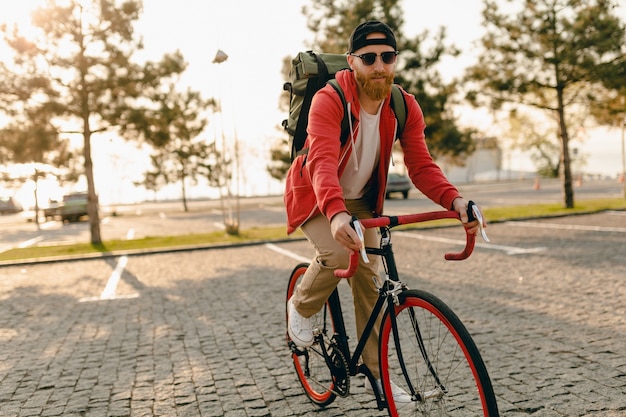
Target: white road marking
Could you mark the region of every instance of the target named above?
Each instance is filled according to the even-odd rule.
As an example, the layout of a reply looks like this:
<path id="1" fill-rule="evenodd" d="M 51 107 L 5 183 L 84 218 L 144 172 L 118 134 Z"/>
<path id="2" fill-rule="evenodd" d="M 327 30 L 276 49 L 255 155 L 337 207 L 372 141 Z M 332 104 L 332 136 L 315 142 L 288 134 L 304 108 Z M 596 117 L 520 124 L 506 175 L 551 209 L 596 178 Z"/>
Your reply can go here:
<path id="1" fill-rule="evenodd" d="M 487 244 L 478 242 L 474 245 L 481 248 L 502 251 L 509 255 L 514 255 L 539 252 L 547 250 L 545 247 L 523 248 L 503 245 Z M 425 235 L 416 233 L 397 231 L 393 233 L 395 236 L 399 235 L 405 237 L 422 240 L 465 246 L 466 242 L 465 240 L 451 239 Z"/>
<path id="2" fill-rule="evenodd" d="M 0 253 L 8 251 L 15 248 L 25 248 L 33 245 L 43 240 L 43 236 L 38 236 L 36 237 L 22 242 L 16 246 L 5 245 L 0 247 Z"/>
<path id="3" fill-rule="evenodd" d="M 101 299 L 111 299 L 115 297 L 116 289 L 124 269 L 127 264 L 128 260 L 128 256 L 121 256 L 116 267 L 112 273 L 103 291 L 100 296 Z"/>
<path id="4" fill-rule="evenodd" d="M 285 210 L 284 206 L 265 206 L 264 205 L 263 210 L 267 211 L 280 212 L 285 212 Z"/>
<path id="5" fill-rule="evenodd" d="M 30 239 L 21 243 L 16 246 L 19 248 L 25 248 L 33 245 L 39 242 L 44 239 L 43 236 L 37 236 L 37 237 Z"/>
<path id="6" fill-rule="evenodd" d="M 269 243 L 268 243 L 264 246 L 271 250 L 291 258 L 299 262 L 310 262 L 311 260 L 310 258 L 306 258 L 295 253 L 284 249 L 279 247 L 276 245 Z"/>
<path id="7" fill-rule="evenodd" d="M 116 295 L 117 286 L 123 272 L 128 261 L 128 256 L 121 256 L 114 270 L 110 276 L 104 289 L 99 297 L 88 297 L 79 299 L 79 302 L 85 302 L 105 300 L 136 298 L 140 295 L 137 293 L 119 296 Z"/>
<path id="8" fill-rule="evenodd" d="M 571 230 L 587 231 L 606 232 L 611 232 L 626 233 L 626 228 L 618 227 L 589 226 L 585 225 L 559 224 L 549 223 L 545 223 L 526 221 L 518 221 L 520 222 L 511 221 L 504 224 L 511 226 L 541 228 L 548 229 Z"/>
<path id="9" fill-rule="evenodd" d="M 50 221 L 40 224 L 40 228 L 46 230 L 54 228 L 58 228 L 56 222 L 54 221 Z"/>
<path id="10" fill-rule="evenodd" d="M 524 248 L 510 246 L 491 244 L 486 244 L 478 242 L 474 246 L 489 249 L 502 251 L 509 255 L 513 255 L 542 252 L 548 249 L 544 247 Z M 405 237 L 421 240 L 433 241 L 443 243 L 459 245 L 465 245 L 466 241 L 462 240 L 450 239 L 432 236 L 429 236 L 413 233 L 397 231 L 393 234 Z M 311 262 L 310 258 L 306 258 L 287 250 L 281 248 L 273 244 L 265 244 L 265 246 L 271 250 L 284 255 L 301 262 Z"/>

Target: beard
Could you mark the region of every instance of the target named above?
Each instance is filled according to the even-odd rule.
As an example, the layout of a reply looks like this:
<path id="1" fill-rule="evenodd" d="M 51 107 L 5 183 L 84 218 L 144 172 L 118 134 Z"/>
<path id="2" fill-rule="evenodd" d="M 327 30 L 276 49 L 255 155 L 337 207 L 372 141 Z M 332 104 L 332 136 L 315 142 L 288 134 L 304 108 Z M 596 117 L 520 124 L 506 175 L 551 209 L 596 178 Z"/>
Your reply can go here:
<path id="1" fill-rule="evenodd" d="M 374 100 L 381 100 L 389 95 L 394 78 L 394 74 L 381 71 L 375 72 L 369 75 L 365 75 L 355 70 L 357 82 L 367 96 Z M 372 78 L 377 78 L 381 76 L 385 76 L 384 82 L 372 81 Z"/>

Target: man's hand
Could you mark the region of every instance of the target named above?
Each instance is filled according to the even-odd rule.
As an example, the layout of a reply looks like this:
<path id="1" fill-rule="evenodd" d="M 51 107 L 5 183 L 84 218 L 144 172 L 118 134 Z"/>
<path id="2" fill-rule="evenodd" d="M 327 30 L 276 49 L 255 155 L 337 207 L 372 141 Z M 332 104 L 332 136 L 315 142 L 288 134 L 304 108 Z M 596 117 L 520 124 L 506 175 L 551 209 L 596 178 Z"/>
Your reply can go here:
<path id="1" fill-rule="evenodd" d="M 477 220 L 470 222 L 468 216 L 467 211 L 469 206 L 469 202 L 463 198 L 456 198 L 453 202 L 453 210 L 459 213 L 461 221 L 466 228 L 470 234 L 476 234 L 480 228 L 479 224 Z M 483 222 L 483 228 L 486 228 L 487 226 L 485 222 Z"/>
<path id="2" fill-rule="evenodd" d="M 350 252 L 359 251 L 362 243 L 355 230 L 351 227 L 352 216 L 346 212 L 342 212 L 335 215 L 331 220 L 331 231 L 333 238 Z"/>

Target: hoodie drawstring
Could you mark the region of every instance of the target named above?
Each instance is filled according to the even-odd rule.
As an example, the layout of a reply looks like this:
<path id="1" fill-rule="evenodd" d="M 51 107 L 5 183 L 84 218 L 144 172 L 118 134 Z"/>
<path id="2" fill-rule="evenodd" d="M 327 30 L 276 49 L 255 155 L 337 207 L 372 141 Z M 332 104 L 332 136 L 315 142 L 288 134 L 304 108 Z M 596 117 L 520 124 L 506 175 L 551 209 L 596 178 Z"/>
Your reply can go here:
<path id="1" fill-rule="evenodd" d="M 356 153 L 356 139 L 354 133 L 351 114 L 351 102 L 348 102 L 347 105 L 348 118 L 350 133 L 351 144 L 352 148 L 351 157 L 354 156 L 355 164 L 354 171 L 358 171 L 359 167 L 358 166 L 358 159 Z"/>

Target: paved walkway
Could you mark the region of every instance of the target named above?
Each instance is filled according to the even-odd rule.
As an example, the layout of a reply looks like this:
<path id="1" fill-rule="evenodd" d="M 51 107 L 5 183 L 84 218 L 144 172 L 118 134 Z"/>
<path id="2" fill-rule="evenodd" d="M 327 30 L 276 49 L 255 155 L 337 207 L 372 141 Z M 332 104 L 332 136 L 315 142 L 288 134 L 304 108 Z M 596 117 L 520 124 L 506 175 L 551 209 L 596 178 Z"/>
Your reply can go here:
<path id="1" fill-rule="evenodd" d="M 386 414 L 373 409 L 375 402 L 363 392 L 360 378 L 352 378 L 352 396 L 338 399 L 325 410 L 319 410 L 306 399 L 296 379 L 284 340 L 284 299 L 286 278 L 297 261 L 262 245 L 258 246 L 0 268 L 0 417 L 51 416 L 322 416 L 365 416 Z M 489 368 L 503 416 L 598 416 L 605 417 L 626 416 L 626 263 L 624 256 L 626 217 L 618 213 L 563 218 L 520 224 L 497 224 L 488 228 L 494 245 L 479 246 L 470 260 L 459 263 L 442 261 L 442 253 L 455 248 L 453 243 L 438 243 L 434 239 L 458 239 L 458 231 L 446 229 L 412 232 L 413 236 L 393 234 L 400 271 L 410 286 L 430 290 L 451 305 L 472 332 Z M 296 256 L 309 257 L 311 252 L 306 242 L 280 243 L 280 247 Z"/>

